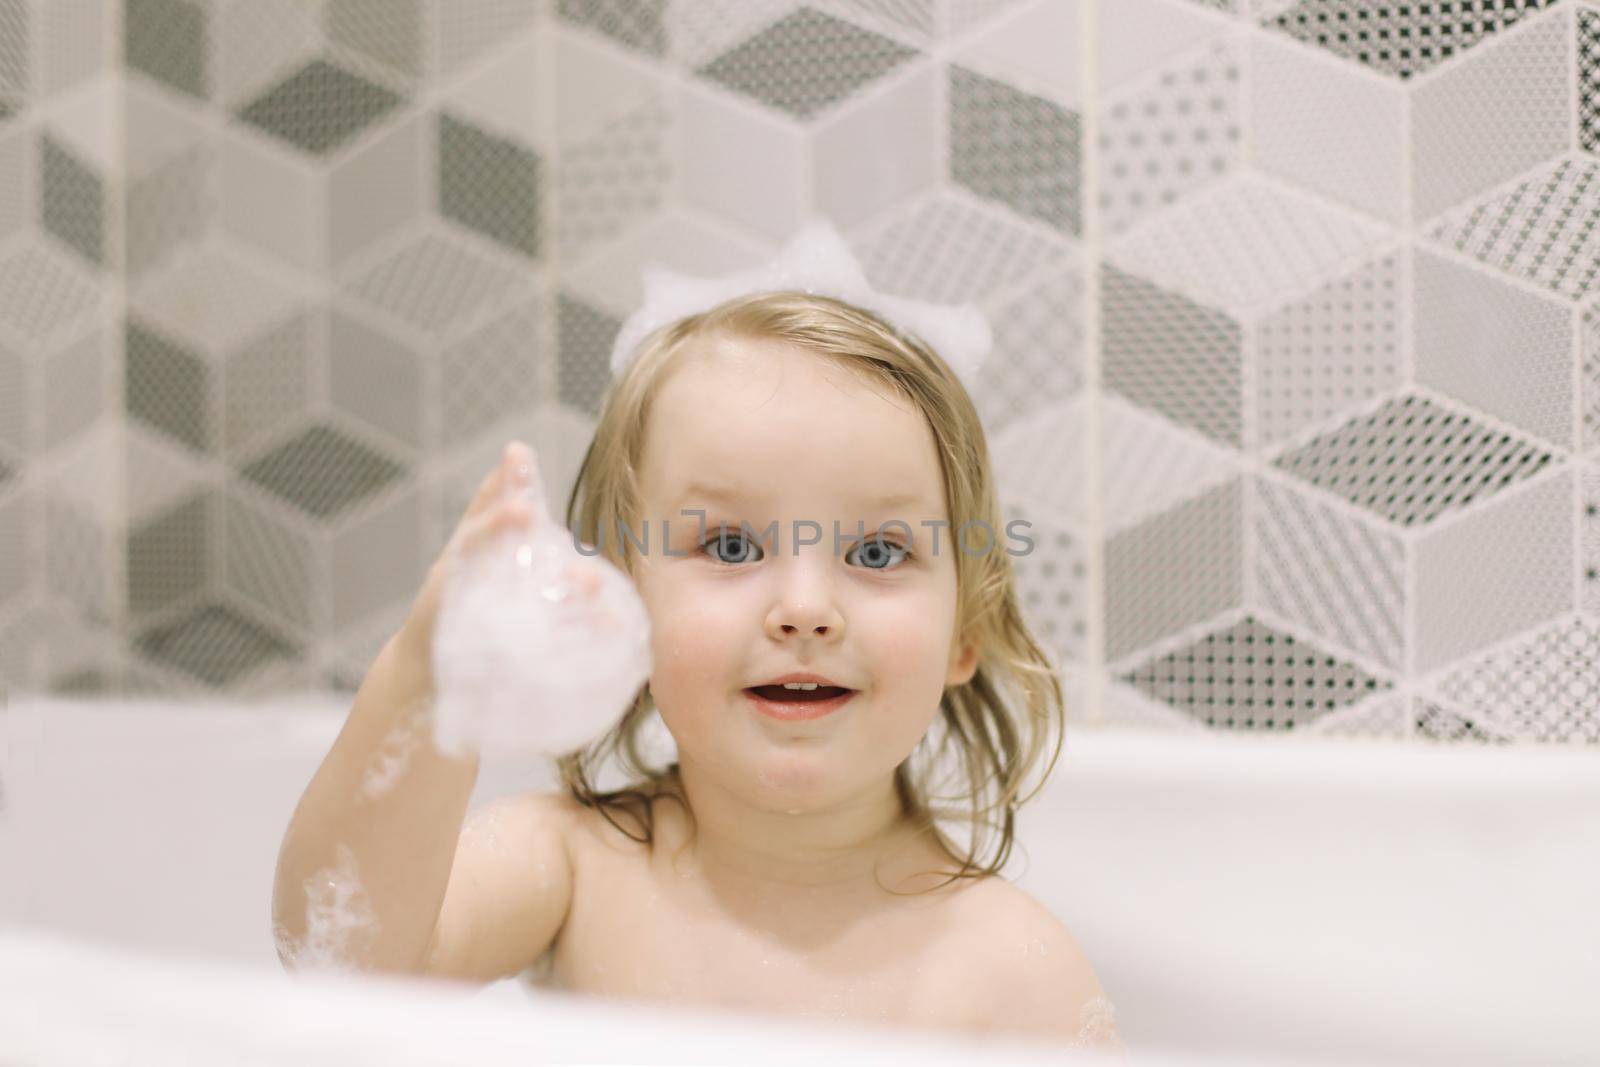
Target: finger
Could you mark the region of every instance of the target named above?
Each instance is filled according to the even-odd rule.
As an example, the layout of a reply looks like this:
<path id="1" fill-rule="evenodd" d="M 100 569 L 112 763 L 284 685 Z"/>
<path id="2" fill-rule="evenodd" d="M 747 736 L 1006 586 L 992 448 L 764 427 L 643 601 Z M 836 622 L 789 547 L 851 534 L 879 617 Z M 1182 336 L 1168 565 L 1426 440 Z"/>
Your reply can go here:
<path id="1" fill-rule="evenodd" d="M 509 445 L 507 455 L 511 464 L 505 480 L 504 494 L 528 500 L 533 506 L 535 523 L 543 522 L 547 512 L 542 483 L 535 456 L 531 448 L 519 441 Z"/>
<path id="2" fill-rule="evenodd" d="M 481 514 L 505 493 L 509 487 L 531 482 L 534 459 L 532 450 L 521 441 L 511 441 L 503 448 L 498 465 L 487 474 L 478 487 L 466 512 L 467 517 Z"/>
<path id="3" fill-rule="evenodd" d="M 485 545 L 507 531 L 526 528 L 534 518 L 534 509 L 530 501 L 514 497 L 507 497 L 491 504 L 487 510 L 481 514 L 464 519 L 458 532 L 455 550 L 459 555 L 467 555 L 477 551 Z"/>

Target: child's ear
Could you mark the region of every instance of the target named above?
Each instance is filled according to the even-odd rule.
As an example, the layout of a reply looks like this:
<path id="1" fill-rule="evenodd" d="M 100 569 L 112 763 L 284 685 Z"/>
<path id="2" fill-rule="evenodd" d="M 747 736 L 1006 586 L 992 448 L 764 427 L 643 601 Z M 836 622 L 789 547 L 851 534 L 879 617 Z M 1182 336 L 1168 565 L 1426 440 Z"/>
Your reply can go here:
<path id="1" fill-rule="evenodd" d="M 958 635 L 957 641 L 953 644 L 949 671 L 946 682 L 947 687 L 965 684 L 972 678 L 976 670 L 978 659 L 977 643 L 973 641 L 961 642 Z"/>

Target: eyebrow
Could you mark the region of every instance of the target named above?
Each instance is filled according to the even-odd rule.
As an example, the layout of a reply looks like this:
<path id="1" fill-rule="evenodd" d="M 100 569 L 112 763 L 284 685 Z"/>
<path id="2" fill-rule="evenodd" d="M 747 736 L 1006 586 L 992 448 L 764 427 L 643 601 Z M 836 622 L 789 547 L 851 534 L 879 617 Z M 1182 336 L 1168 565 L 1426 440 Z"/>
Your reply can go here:
<path id="1" fill-rule="evenodd" d="M 680 505 L 694 499 L 701 498 L 726 503 L 739 503 L 744 499 L 740 491 L 731 487 L 700 482 L 695 482 L 688 485 L 678 499 Z M 922 496 L 916 493 L 901 492 L 882 495 L 869 503 L 878 508 L 886 509 L 924 503 Z"/>

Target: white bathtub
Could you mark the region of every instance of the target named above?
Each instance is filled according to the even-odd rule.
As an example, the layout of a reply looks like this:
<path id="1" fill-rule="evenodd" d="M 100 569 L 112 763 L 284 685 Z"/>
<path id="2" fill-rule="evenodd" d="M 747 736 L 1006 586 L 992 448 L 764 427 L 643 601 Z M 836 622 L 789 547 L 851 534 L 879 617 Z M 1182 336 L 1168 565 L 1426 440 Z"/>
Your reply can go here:
<path id="1" fill-rule="evenodd" d="M 1194 1062 L 1205 1056 L 1285 1062 L 1595 1063 L 1600 1051 L 1600 752 L 1533 748 L 1449 748 L 1342 739 L 1078 732 L 1070 738 L 1051 787 L 1020 816 L 1020 848 L 1008 874 L 1059 914 L 1094 962 L 1136 1063 Z M 159 1034 L 194 1016 L 179 993 L 205 998 L 211 1025 L 243 1028 L 344 995 L 360 1009 L 338 1024 L 393 1052 L 387 1063 L 422 1063 L 430 1040 L 476 1011 L 471 1031 L 512 1051 L 522 1019 L 545 1019 L 542 1041 L 568 1035 L 563 1062 L 640 1059 L 639 1047 L 703 1061 L 706 1028 L 751 1036 L 745 1059 L 856 1048 L 881 1060 L 889 1046 L 847 1043 L 835 1032 L 745 1025 L 700 1013 L 660 1012 L 645 1046 L 633 1021 L 624 1045 L 623 1028 L 596 1024 L 614 1009 L 561 996 L 543 1001 L 506 982 L 466 1001 L 433 993 L 427 1009 L 409 1007 L 418 990 L 357 981 L 334 993 L 286 981 L 278 970 L 267 919 L 275 854 L 292 807 L 332 740 L 347 706 L 313 699 L 261 707 L 31 702 L 9 708 L 0 841 L 0 1001 L 35 1034 L 79 996 L 137 1005 Z M 551 783 L 548 773 L 486 763 L 474 801 Z M 915 1050 L 950 1063 L 963 1051 L 943 1040 Z M 142 1001 L 119 996 L 137 973 L 149 975 Z M 0 1013 L 0 1063 L 24 1051 L 8 1047 Z"/>

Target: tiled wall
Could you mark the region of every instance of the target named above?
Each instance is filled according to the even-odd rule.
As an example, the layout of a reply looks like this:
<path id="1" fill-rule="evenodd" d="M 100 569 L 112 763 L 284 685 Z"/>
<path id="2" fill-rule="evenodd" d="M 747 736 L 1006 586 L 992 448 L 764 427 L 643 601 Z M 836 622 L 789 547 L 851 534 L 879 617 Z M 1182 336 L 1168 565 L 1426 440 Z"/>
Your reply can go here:
<path id="1" fill-rule="evenodd" d="M 977 391 L 1011 515 L 1033 521 L 1039 548 L 1017 562 L 1029 610 L 1067 671 L 1075 723 L 1586 743 L 1600 740 L 1600 4 L 1570 0 L 1409 5 L 1371 0 L 184 0 L 0 0 L 0 672 L 19 689 L 181 694 L 354 684 L 393 627 L 476 482 L 510 435 L 533 440 L 560 503 L 587 443 L 614 333 L 637 299 L 641 263 L 716 273 L 761 262 L 814 210 L 838 223 L 881 288 L 926 298 L 976 301 L 991 313 L 999 341 Z"/>

